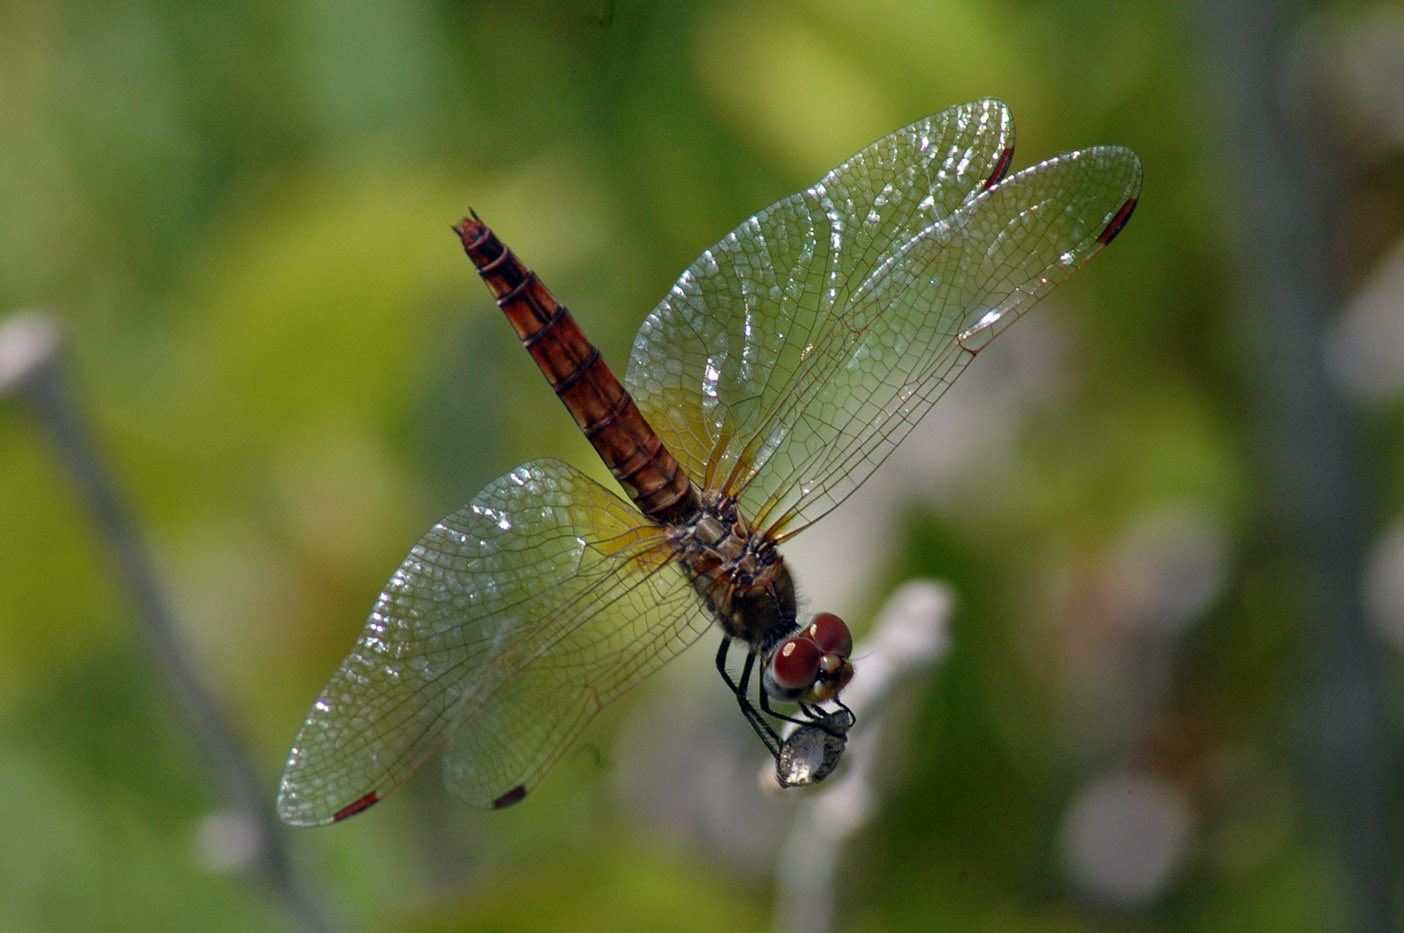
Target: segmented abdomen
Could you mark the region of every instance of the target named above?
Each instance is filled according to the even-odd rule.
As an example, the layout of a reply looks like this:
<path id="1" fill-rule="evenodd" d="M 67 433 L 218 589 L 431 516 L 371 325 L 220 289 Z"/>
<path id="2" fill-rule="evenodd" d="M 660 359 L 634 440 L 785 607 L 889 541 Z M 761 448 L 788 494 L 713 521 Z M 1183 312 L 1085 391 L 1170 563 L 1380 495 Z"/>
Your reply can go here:
<path id="1" fill-rule="evenodd" d="M 640 413 L 633 400 L 565 306 L 559 303 L 537 277 L 475 216 L 455 225 L 465 250 L 551 386 L 628 495 L 647 516 L 663 524 L 682 524 L 697 513 L 700 503 L 698 493 L 685 472 Z"/>

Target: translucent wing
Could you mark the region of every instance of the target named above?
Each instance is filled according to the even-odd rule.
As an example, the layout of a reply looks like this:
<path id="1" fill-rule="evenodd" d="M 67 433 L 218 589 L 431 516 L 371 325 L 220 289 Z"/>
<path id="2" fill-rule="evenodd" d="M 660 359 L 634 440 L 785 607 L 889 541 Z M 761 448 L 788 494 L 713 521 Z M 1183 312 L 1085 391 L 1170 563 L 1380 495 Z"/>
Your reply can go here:
<path id="1" fill-rule="evenodd" d="M 743 224 L 699 258 L 644 323 L 635 341 L 626 382 L 646 416 L 692 475 L 734 492 L 757 525 L 783 539 L 817 519 L 850 493 L 886 457 L 985 343 L 1071 274 L 1109 240 L 1139 191 L 1141 169 L 1135 154 L 1122 148 L 1094 148 L 1049 160 L 988 188 L 984 181 L 999 174 L 1013 133 L 1006 110 L 987 100 L 960 107 L 905 128 L 871 145 L 806 191 L 780 202 Z"/>
<path id="2" fill-rule="evenodd" d="M 360 810 L 400 784 L 446 741 L 451 743 L 444 765 L 449 788 L 459 799 L 480 807 L 513 802 L 535 785 L 597 711 L 704 633 L 711 622 L 679 568 L 666 562 L 671 553 L 661 534 L 631 506 L 572 467 L 557 461 L 539 459 L 496 479 L 467 506 L 435 525 L 414 548 L 383 591 L 355 647 L 328 683 L 295 740 L 281 783 L 278 810 L 292 825 L 319 825 Z"/>
<path id="3" fill-rule="evenodd" d="M 1013 119 L 1002 102 L 987 99 L 955 107 L 907 126 L 871 144 L 808 189 L 775 204 L 746 221 L 696 260 L 641 326 L 634 343 L 624 382 L 647 419 L 694 480 L 712 488 L 723 484 L 731 472 L 762 467 L 765 453 L 752 446 L 784 444 L 785 427 L 773 425 L 776 410 L 812 369 L 814 355 L 841 320 L 853 290 L 899 247 L 951 214 L 1003 171 L 1013 147 Z"/>

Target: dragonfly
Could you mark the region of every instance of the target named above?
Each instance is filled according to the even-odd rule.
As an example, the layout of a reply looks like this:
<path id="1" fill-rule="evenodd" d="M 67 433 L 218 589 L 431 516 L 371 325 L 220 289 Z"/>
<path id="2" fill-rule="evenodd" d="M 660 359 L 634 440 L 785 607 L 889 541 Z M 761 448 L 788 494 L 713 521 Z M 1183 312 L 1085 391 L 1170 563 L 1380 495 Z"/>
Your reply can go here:
<path id="1" fill-rule="evenodd" d="M 558 459 L 534 459 L 493 480 L 469 504 L 436 523 L 413 547 L 377 599 L 361 635 L 313 705 L 291 748 L 279 788 L 278 813 L 293 825 L 322 825 L 346 819 L 376 803 L 440 750 L 449 792 L 469 805 L 495 809 L 521 801 L 599 711 L 710 631 L 721 630 L 717 669 L 768 752 L 802 784 L 822 779 L 836 762 L 855 720 L 838 695 L 854 675 L 852 636 L 837 614 L 802 614 L 780 546 L 841 504 L 881 464 L 973 359 L 1001 332 L 1111 242 L 1129 221 L 1139 196 L 1143 170 L 1133 150 L 1109 145 L 1068 152 L 1010 175 L 1015 129 L 1006 104 L 986 98 L 928 116 L 873 142 L 812 185 L 745 220 L 692 263 L 639 327 L 622 384 L 571 314 L 475 214 L 453 229 L 522 342 L 628 499 Z M 771 723 L 789 719 L 803 727 L 783 741 Z M 738 675 L 727 662 L 733 645 L 746 651 Z"/>

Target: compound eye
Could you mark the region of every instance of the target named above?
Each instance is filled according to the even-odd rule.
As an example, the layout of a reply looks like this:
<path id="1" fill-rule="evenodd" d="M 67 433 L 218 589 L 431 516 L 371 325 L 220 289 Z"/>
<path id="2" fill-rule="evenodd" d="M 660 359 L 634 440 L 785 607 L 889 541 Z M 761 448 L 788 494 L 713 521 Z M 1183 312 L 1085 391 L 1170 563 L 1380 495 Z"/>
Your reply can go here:
<path id="1" fill-rule="evenodd" d="M 773 698 L 784 701 L 793 701 L 806 694 L 815 682 L 824 653 L 818 644 L 807 636 L 796 636 L 782 643 L 767 662 L 762 678 L 764 689 Z"/>
<path id="2" fill-rule="evenodd" d="M 815 642 L 824 654 L 847 658 L 852 654 L 853 642 L 850 631 L 841 618 L 834 614 L 826 612 L 815 614 L 806 632 L 807 636 Z"/>

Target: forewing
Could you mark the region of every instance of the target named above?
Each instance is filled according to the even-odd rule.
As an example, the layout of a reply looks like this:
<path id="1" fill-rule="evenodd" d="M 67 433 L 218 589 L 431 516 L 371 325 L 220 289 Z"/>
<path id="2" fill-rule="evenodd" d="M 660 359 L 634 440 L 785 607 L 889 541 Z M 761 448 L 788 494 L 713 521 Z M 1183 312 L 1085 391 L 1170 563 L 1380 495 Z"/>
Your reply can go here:
<path id="1" fill-rule="evenodd" d="M 940 223 L 1003 171 L 1013 146 L 1013 122 L 1004 104 L 985 99 L 956 107 L 912 124 L 874 142 L 805 191 L 783 200 L 750 218 L 699 257 L 644 322 L 635 338 L 625 382 L 641 411 L 692 478 L 708 486 L 737 486 L 787 443 L 788 426 L 776 422 L 777 409 L 790 405 L 819 354 L 832 344 L 854 293 L 895 247 Z"/>
<path id="2" fill-rule="evenodd" d="M 1133 151 L 1102 146 L 1047 160 L 993 186 L 966 192 L 950 212 L 916 212 L 914 223 L 881 223 L 884 212 L 913 204 L 950 203 L 940 177 L 933 192 L 917 187 L 878 203 L 866 196 L 855 202 L 825 182 L 762 213 L 704 255 L 641 329 L 629 370 L 633 381 L 653 388 L 646 417 L 670 423 L 673 439 L 706 465 L 701 476 L 734 492 L 757 526 L 782 539 L 802 529 L 841 501 L 879 465 L 984 345 L 1095 254 L 1125 222 L 1139 192 L 1142 168 Z M 810 256 L 764 268 L 779 216 L 789 223 L 801 212 L 830 219 L 828 228 L 788 240 L 829 246 L 822 263 Z M 863 175 L 871 148 L 835 171 Z M 658 349 L 665 346 L 683 362 L 669 367 Z M 927 183 L 920 172 L 906 172 L 908 184 Z M 905 148 L 897 158 L 913 158 L 920 149 Z M 667 398 L 670 408 L 654 411 Z"/>
<path id="3" fill-rule="evenodd" d="M 781 539 L 798 532 L 840 502 L 888 456 L 981 349 L 1104 247 L 1130 216 L 1141 186 L 1141 165 L 1134 152 L 1121 147 L 1097 147 L 1046 160 L 977 195 L 949 217 L 895 248 L 855 289 L 823 345 L 817 348 L 810 369 L 788 391 L 778 388 L 767 433 L 784 439 L 762 450 L 769 468 L 750 482 L 742 497 L 760 525 Z"/>
<path id="4" fill-rule="evenodd" d="M 597 710 L 704 633 L 709 622 L 660 533 L 630 505 L 564 462 L 535 460 L 495 480 L 468 505 L 434 526 L 413 549 L 380 596 L 354 649 L 326 685 L 295 740 L 280 786 L 279 812 L 296 826 L 326 823 L 364 807 L 399 785 L 456 732 L 467 736 L 445 763 L 450 789 L 466 802 L 484 807 L 518 798 L 546 771 Z"/>

